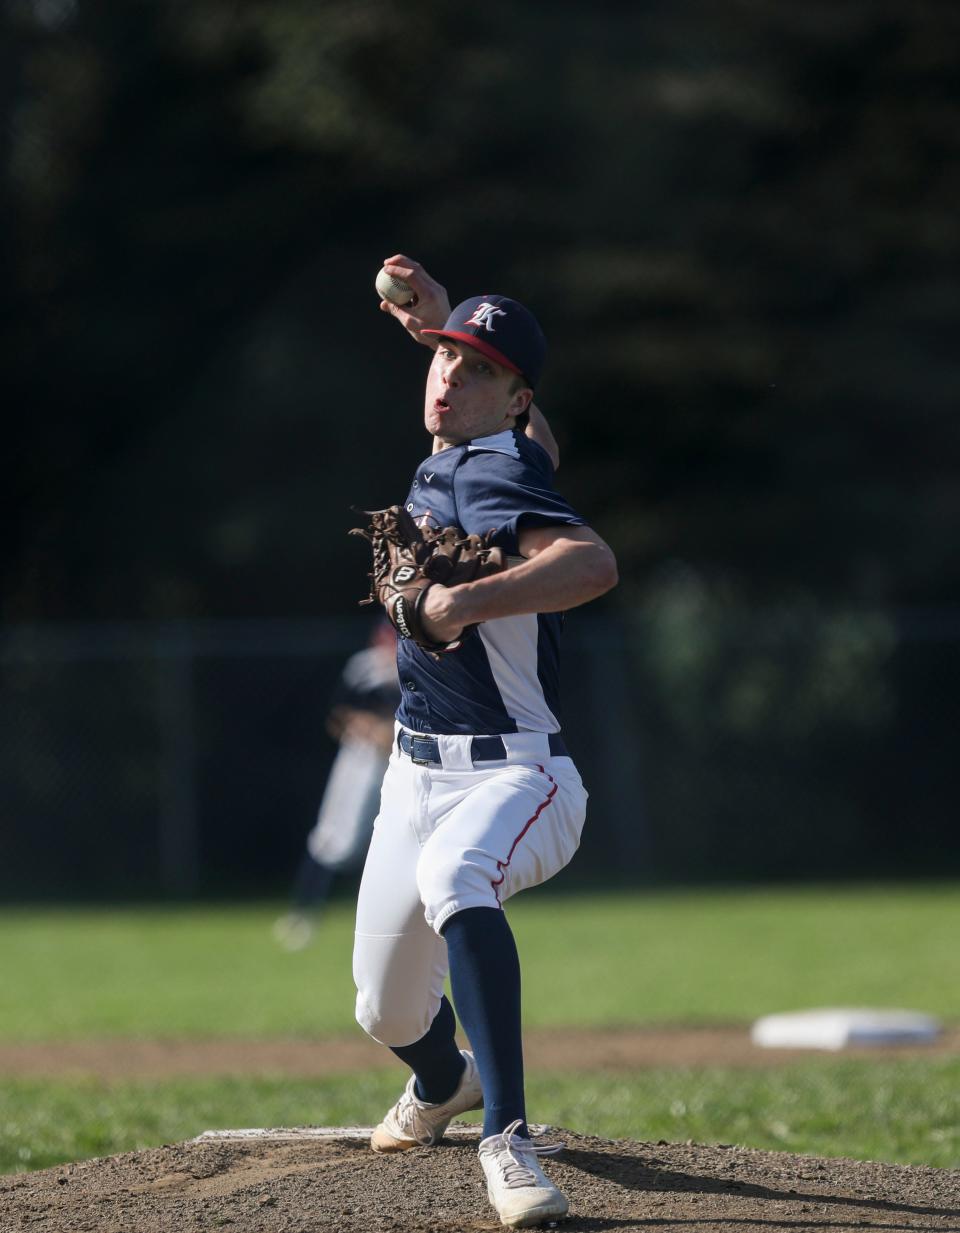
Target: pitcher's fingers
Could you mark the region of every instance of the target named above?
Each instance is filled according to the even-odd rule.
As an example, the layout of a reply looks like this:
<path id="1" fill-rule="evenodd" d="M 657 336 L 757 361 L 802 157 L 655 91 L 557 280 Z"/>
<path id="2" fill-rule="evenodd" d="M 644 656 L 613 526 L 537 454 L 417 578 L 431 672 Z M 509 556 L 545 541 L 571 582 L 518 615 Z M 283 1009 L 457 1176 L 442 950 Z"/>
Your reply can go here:
<path id="1" fill-rule="evenodd" d="M 402 254 L 397 254 L 383 261 L 384 268 L 391 274 L 408 280 L 424 272 L 421 264 Z"/>
<path id="2" fill-rule="evenodd" d="M 443 302 L 446 298 L 446 289 L 424 269 L 421 264 L 399 253 L 394 259 L 385 263 L 384 268 L 388 273 L 407 282 L 417 294 L 420 300 Z"/>

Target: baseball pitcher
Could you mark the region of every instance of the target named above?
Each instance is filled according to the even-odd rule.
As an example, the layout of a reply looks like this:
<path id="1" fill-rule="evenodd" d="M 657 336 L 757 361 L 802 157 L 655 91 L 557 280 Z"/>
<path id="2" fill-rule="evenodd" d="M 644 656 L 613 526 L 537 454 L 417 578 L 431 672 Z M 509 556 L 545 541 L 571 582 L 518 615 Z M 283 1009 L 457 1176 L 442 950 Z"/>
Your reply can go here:
<path id="1" fill-rule="evenodd" d="M 436 1144 L 455 1115 L 483 1106 L 484 1122 L 479 1154 L 490 1200 L 503 1223 L 519 1228 L 565 1215 L 568 1202 L 542 1169 L 538 1158 L 550 1150 L 529 1138 L 524 1097 L 518 954 L 502 905 L 511 895 L 549 879 L 570 861 L 579 845 L 587 796 L 560 729 L 559 662 L 563 612 L 607 592 L 618 580 L 613 552 L 554 488 L 556 445 L 542 415 L 531 405 L 545 359 L 545 339 L 533 314 L 513 298 L 490 294 L 471 297 L 450 312 L 445 290 L 414 261 L 397 254 L 384 269 L 407 292 L 404 304 L 385 298 L 381 305 L 418 341 L 435 349 L 425 385 L 424 423 L 434 448 L 418 467 L 403 503 L 370 513 L 360 531 L 372 544 L 371 592 L 397 628 L 400 693 L 395 739 L 359 893 L 354 960 L 358 1021 L 372 1037 L 390 1048 L 413 1071 L 403 1094 L 373 1133 L 371 1147 L 383 1153 Z M 454 1004 L 471 1050 L 456 1047 L 454 1009 L 443 993 L 448 974 Z"/>

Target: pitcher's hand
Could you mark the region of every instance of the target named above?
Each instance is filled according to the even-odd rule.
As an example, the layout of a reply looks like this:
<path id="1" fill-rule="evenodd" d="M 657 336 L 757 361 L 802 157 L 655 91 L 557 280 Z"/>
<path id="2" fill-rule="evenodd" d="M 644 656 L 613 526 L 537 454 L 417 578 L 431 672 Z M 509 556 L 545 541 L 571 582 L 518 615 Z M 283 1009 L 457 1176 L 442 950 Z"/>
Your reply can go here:
<path id="1" fill-rule="evenodd" d="M 394 316 L 416 342 L 435 350 L 438 344 L 437 336 L 424 337 L 420 332 L 424 329 L 441 329 L 450 315 L 450 305 L 446 289 L 429 275 L 418 262 L 402 254 L 397 254 L 384 261 L 384 267 L 388 273 L 408 283 L 417 295 L 416 303 L 408 307 L 402 307 L 387 300 L 380 301 L 380 310 Z"/>

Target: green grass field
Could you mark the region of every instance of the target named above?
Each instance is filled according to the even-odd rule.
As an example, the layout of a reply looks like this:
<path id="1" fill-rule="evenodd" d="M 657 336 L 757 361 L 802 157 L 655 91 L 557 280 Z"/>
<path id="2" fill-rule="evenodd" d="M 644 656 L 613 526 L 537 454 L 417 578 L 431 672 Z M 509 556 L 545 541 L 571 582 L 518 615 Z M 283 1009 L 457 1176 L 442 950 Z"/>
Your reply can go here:
<path id="1" fill-rule="evenodd" d="M 525 1019 L 528 1026 L 744 1023 L 768 1011 L 827 1005 L 867 1005 L 921 1009 L 953 1022 L 960 1018 L 960 896 L 956 885 L 555 895 L 535 891 L 508 908 L 523 958 Z M 316 1037 L 354 1032 L 350 969 L 351 907 L 342 903 L 332 906 L 313 945 L 293 955 L 278 950 L 269 932 L 276 910 L 268 906 L 154 910 L 10 910 L 0 913 L 0 1042 L 137 1037 Z M 530 1108 L 537 1119 L 605 1135 L 739 1143 L 789 1151 L 956 1166 L 960 1161 L 960 1060 L 939 1058 L 878 1061 L 826 1057 L 799 1061 L 775 1070 L 665 1069 L 623 1074 L 531 1075 Z M 180 1139 L 217 1126 L 375 1122 L 396 1096 L 397 1076 L 387 1071 L 319 1080 L 229 1079 L 152 1083 L 0 1079 L 0 1170 L 24 1169 Z"/>

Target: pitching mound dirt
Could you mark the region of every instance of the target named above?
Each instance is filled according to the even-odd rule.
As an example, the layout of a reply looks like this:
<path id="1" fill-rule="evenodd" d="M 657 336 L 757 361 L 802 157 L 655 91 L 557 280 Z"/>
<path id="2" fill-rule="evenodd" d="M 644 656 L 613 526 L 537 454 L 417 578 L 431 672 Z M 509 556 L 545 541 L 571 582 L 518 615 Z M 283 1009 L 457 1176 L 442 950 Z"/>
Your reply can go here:
<path id="1" fill-rule="evenodd" d="M 221 1228 L 233 1233 L 455 1233 L 500 1227 L 487 1202 L 476 1155 L 477 1133 L 471 1128 L 437 1147 L 388 1157 L 374 1155 L 363 1141 L 301 1137 L 198 1141 L 0 1179 L 0 1226 L 7 1233 L 168 1233 Z M 559 1224 L 562 1230 L 640 1230 L 678 1225 L 690 1230 L 757 1229 L 763 1233 L 862 1230 L 960 1229 L 960 1172 L 835 1159 L 819 1159 L 735 1148 L 597 1139 L 558 1129 L 548 1135 L 567 1144 L 565 1152 L 544 1165 L 570 1198 L 571 1215 Z"/>

